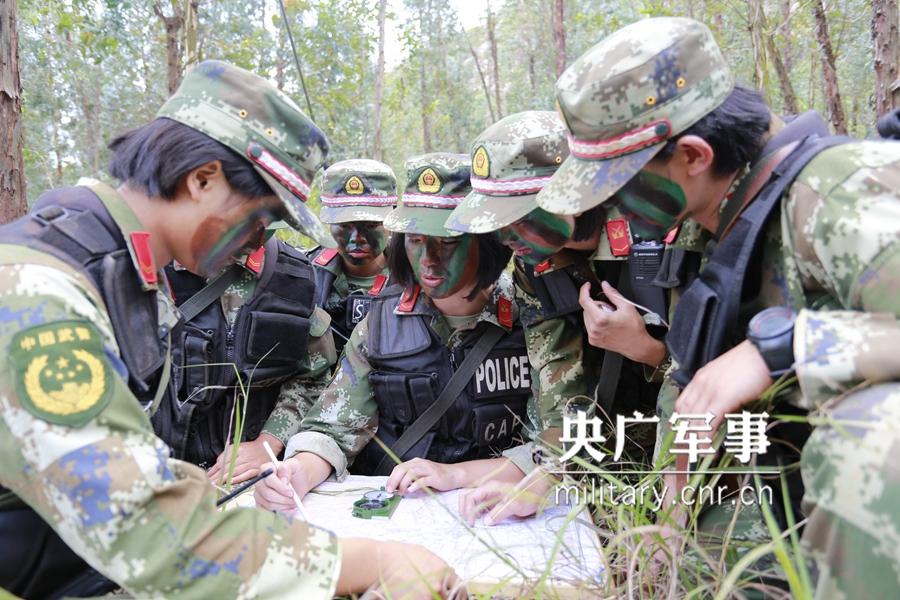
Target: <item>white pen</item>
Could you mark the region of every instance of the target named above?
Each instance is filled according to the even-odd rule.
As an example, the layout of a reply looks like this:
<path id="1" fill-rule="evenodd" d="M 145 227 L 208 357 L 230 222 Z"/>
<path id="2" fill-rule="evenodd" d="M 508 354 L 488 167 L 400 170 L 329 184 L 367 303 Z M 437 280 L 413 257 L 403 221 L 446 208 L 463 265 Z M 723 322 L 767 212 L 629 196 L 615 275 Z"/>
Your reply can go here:
<path id="1" fill-rule="evenodd" d="M 299 496 L 291 483 L 289 481 L 288 484 L 290 486 L 293 493 L 293 498 L 296 506 L 305 521 L 310 522 L 310 519 L 303 505 Z M 263 440 L 263 445 L 270 459 L 277 470 L 279 462 L 268 441 Z M 277 471 L 276 476 L 277 478 Z"/>

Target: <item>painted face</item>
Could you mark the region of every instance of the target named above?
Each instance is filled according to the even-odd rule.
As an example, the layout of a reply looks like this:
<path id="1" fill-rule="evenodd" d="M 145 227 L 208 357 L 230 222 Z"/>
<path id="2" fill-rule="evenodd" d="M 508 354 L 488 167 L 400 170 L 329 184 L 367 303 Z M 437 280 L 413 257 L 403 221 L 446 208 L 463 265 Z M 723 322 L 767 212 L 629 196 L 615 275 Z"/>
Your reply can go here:
<path id="1" fill-rule="evenodd" d="M 247 254 L 258 248 L 265 241 L 265 228 L 280 216 L 281 206 L 276 196 L 269 196 L 264 198 L 227 203 L 228 208 L 218 213 L 207 216 L 196 230 L 190 242 L 190 251 L 195 265 L 189 270 L 199 275 L 206 277 L 211 277 L 219 273 L 235 257 Z"/>
<path id="2" fill-rule="evenodd" d="M 407 256 L 417 281 L 426 295 L 432 298 L 445 298 L 464 290 L 468 290 L 477 280 L 477 272 L 479 260 L 478 245 L 474 235 L 464 235 L 456 237 L 436 237 L 413 234 L 406 234 L 404 243 Z"/>
<path id="3" fill-rule="evenodd" d="M 512 250 L 517 257 L 532 265 L 536 265 L 542 262 L 560 250 L 570 239 L 574 230 L 574 218 L 570 216 L 563 216 L 550 213 L 542 209 L 537 208 L 521 219 L 499 230 L 498 237 L 501 242 Z"/>
<path id="4" fill-rule="evenodd" d="M 333 236 L 338 245 L 338 252 L 347 263 L 358 266 L 367 264 L 382 254 L 387 244 L 387 233 L 381 223 L 376 221 L 359 221 L 336 224 L 332 224 L 330 228 Z"/>
<path id="5" fill-rule="evenodd" d="M 686 195 L 680 185 L 668 178 L 642 169 L 616 193 L 612 201 L 629 220 L 632 231 L 643 239 L 661 239 L 676 224 L 687 205 Z"/>

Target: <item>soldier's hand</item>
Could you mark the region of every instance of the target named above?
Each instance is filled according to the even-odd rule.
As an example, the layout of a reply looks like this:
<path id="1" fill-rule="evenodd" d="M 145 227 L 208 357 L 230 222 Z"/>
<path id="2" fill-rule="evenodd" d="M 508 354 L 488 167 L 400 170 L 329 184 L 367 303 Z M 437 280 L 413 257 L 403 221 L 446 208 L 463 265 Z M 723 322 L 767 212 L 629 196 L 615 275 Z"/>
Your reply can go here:
<path id="1" fill-rule="evenodd" d="M 459 495 L 459 513 L 469 525 L 473 526 L 478 516 L 486 512 L 483 522 L 489 526 L 513 516 L 526 517 L 536 514 L 541 505 L 550 485 L 544 478 L 534 479 L 523 478 L 519 483 L 512 485 L 506 482 L 493 480 L 474 488 L 462 491 Z"/>
<path id="2" fill-rule="evenodd" d="M 341 543 L 342 561 L 337 593 L 341 595 L 366 591 L 364 598 L 430 599 L 435 597 L 446 598 L 465 598 L 465 591 L 459 583 L 458 577 L 449 565 L 439 557 L 422 546 L 397 542 L 377 542 L 372 540 L 356 538 L 342 538 Z"/>
<path id="3" fill-rule="evenodd" d="M 679 414 L 713 414 L 712 431 L 715 432 L 727 414 L 739 411 L 745 404 L 759 398 L 773 382 L 767 366 L 758 350 L 749 340 L 745 341 L 710 362 L 699 370 L 677 399 L 675 409 Z"/>
<path id="4" fill-rule="evenodd" d="M 302 498 L 311 487 L 307 479 L 305 470 L 299 460 L 290 459 L 280 463 L 273 474 L 256 484 L 254 493 L 257 506 L 269 510 L 273 510 L 281 512 L 292 512 L 297 509 L 293 498 L 294 490 Z M 260 469 L 275 467 L 270 463 L 264 463 Z"/>
<path id="5" fill-rule="evenodd" d="M 260 466 L 269 460 L 268 456 L 263 447 L 263 441 L 268 440 L 275 453 L 279 454 L 285 445 L 278 438 L 263 432 L 256 440 L 241 442 L 238 448 L 237 458 L 232 477 L 232 483 L 240 483 L 250 479 L 261 472 Z M 218 457 L 214 466 L 209 469 L 207 473 L 210 480 L 216 484 L 222 484 L 226 478 L 231 459 L 232 447 L 227 447 Z"/>
<path id="6" fill-rule="evenodd" d="M 655 339 L 648 333 L 643 319 L 637 309 L 609 284 L 605 281 L 600 284 L 606 296 L 612 304 L 595 300 L 590 295 L 590 283 L 585 283 L 580 290 L 579 303 L 583 309 L 583 318 L 589 343 L 595 347 L 616 352 L 632 360 L 656 367 L 665 357 L 665 347 L 663 343 Z"/>
<path id="7" fill-rule="evenodd" d="M 464 468 L 461 464 L 444 464 L 417 457 L 396 466 L 389 477 L 385 486 L 386 491 L 393 493 L 407 494 L 422 490 L 426 487 L 436 490 L 444 491 L 459 488 L 460 471 Z"/>

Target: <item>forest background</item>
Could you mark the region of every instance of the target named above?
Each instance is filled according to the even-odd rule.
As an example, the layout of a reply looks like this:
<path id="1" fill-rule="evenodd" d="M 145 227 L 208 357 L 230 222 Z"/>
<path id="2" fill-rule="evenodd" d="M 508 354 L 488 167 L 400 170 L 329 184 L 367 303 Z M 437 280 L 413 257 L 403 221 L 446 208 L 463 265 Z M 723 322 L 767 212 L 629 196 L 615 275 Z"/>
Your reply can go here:
<path id="1" fill-rule="evenodd" d="M 673 0 L 669 1 L 525 0 L 0 0 L 0 122 L 7 124 L 0 137 L 0 222 L 13 218 L 46 189 L 75 183 L 81 176 L 106 177 L 107 142 L 119 132 L 149 121 L 192 63 L 209 57 L 226 60 L 268 77 L 299 103 L 327 133 L 334 147 L 328 161 L 367 156 L 389 163 L 402 181 L 405 158 L 429 151 L 469 152 L 469 142 L 493 121 L 517 111 L 554 109 L 554 82 L 565 67 L 604 36 L 637 19 L 662 15 L 689 16 L 709 24 L 739 82 L 761 89 L 777 113 L 797 113 L 814 107 L 827 117 L 836 131 L 863 137 L 873 135 L 876 117 L 897 105 L 899 56 L 897 0 Z M 296 47 L 296 63 L 282 14 L 286 14 Z M 297 61 L 308 92 L 307 104 Z"/>

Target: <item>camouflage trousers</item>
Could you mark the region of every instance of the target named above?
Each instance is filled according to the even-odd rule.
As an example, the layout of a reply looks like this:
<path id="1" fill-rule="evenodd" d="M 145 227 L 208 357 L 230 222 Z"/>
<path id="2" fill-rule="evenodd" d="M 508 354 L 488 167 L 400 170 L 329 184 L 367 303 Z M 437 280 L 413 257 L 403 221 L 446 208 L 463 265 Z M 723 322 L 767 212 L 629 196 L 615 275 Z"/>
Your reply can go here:
<path id="1" fill-rule="evenodd" d="M 834 410 L 829 423 L 817 427 L 803 449 L 801 465 L 805 486 L 804 511 L 809 518 L 802 541 L 816 560 L 819 570 L 816 598 L 900 598 L 900 383 L 887 383 L 873 386 L 845 397 Z"/>

